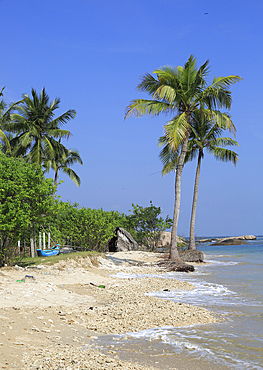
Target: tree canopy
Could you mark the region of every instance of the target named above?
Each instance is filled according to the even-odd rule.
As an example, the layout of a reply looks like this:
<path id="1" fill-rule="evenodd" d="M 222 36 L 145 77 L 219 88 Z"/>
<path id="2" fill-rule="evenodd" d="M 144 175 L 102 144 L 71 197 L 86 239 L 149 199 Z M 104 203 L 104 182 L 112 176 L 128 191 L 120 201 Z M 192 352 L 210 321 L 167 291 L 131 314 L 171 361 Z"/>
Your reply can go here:
<path id="1" fill-rule="evenodd" d="M 47 215 L 53 212 L 55 200 L 53 196 L 54 186 L 51 179 L 45 179 L 42 169 L 30 163 L 26 163 L 23 159 L 19 158 L 8 157 L 0 152 L 0 234 L 1 238 L 0 259 L 0 266 L 8 262 L 11 257 L 13 252 L 16 247 L 18 239 L 23 237 L 30 228 L 33 223 L 39 221 L 43 215 Z"/>

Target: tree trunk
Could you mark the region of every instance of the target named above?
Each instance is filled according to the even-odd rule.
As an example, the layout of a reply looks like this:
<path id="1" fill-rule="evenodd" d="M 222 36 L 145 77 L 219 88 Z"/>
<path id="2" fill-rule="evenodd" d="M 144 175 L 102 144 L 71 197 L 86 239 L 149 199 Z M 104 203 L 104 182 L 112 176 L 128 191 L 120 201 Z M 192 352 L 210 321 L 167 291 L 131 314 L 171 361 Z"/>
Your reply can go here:
<path id="1" fill-rule="evenodd" d="M 54 181 L 54 185 L 57 185 L 58 177 L 58 172 L 56 169 L 55 174 Z"/>
<path id="2" fill-rule="evenodd" d="M 198 162 L 197 166 L 196 173 L 195 181 L 193 198 L 192 209 L 191 217 L 190 230 L 190 240 L 189 249 L 192 250 L 196 250 L 195 239 L 195 223 L 197 206 L 198 194 L 201 165 L 202 154 L 200 151 L 198 157 Z"/>
<path id="3" fill-rule="evenodd" d="M 57 185 L 58 179 L 58 170 L 56 168 L 55 172 L 54 183 L 55 188 Z M 54 197 L 56 190 L 57 189 L 54 189 L 52 196 L 53 195 Z"/>
<path id="4" fill-rule="evenodd" d="M 169 259 L 172 260 L 179 260 L 180 262 L 180 258 L 179 253 L 177 247 L 177 232 L 179 216 L 180 207 L 181 193 L 181 180 L 185 157 L 187 150 L 188 141 L 189 137 L 189 133 L 188 132 L 182 144 L 181 152 L 179 157 L 178 162 L 176 169 L 175 190 L 175 200 L 174 211 L 173 224 L 171 236 L 171 241 L 170 254 Z"/>

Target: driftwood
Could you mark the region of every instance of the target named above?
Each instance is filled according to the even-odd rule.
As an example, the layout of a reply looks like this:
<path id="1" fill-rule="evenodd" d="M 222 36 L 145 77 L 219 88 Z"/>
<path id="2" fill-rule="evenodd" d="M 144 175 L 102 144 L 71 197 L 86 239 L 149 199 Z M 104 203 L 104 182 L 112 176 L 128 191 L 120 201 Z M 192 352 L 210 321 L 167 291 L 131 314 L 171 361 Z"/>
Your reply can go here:
<path id="1" fill-rule="evenodd" d="M 174 260 L 176 261 L 168 260 L 158 261 L 157 265 L 166 269 L 167 269 L 167 271 L 186 272 L 193 272 L 195 269 L 193 265 L 189 265 L 185 263 L 182 261 Z"/>

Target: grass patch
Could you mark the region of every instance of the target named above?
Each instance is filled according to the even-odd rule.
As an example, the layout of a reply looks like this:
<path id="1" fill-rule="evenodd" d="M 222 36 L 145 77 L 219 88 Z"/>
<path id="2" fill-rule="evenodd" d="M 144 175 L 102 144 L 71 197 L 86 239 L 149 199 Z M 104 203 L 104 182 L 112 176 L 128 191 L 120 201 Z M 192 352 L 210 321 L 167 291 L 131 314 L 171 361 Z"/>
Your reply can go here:
<path id="1" fill-rule="evenodd" d="M 93 251 L 80 251 L 82 252 L 77 252 L 65 254 L 61 254 L 53 256 L 47 257 L 33 257 L 35 258 L 30 257 L 26 257 L 16 263 L 19 266 L 24 267 L 37 265 L 41 264 L 46 265 L 52 265 L 62 260 L 69 259 L 74 259 L 78 257 L 83 257 L 83 258 L 88 256 L 91 257 L 95 256 L 99 256 L 101 253 Z"/>

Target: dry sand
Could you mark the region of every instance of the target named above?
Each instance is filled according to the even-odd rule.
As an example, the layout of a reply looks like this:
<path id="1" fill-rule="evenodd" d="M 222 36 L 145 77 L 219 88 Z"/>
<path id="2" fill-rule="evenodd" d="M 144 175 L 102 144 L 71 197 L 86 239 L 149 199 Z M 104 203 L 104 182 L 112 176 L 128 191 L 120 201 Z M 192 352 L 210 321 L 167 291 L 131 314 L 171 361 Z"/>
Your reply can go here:
<path id="1" fill-rule="evenodd" d="M 96 337 L 107 334 L 120 334 L 139 331 L 155 327 L 170 326 L 174 327 L 217 322 L 215 316 L 205 309 L 193 306 L 160 299 L 145 294 L 155 291 L 184 289 L 189 290 L 194 288 L 192 284 L 172 279 L 166 280 L 161 278 L 164 271 L 154 264 L 162 257 L 155 253 L 133 251 L 110 254 L 106 258 L 102 257 L 68 259 L 47 267 L 42 259 L 37 267 L 29 268 L 12 267 L 0 269 L 0 368 L 17 369 L 159 369 L 158 363 L 154 368 L 146 364 L 121 361 L 113 350 L 106 355 L 96 349 Z M 112 276 L 119 272 L 126 273 L 159 274 L 160 278 L 120 279 Z M 99 288 L 100 284 L 106 288 Z"/>

